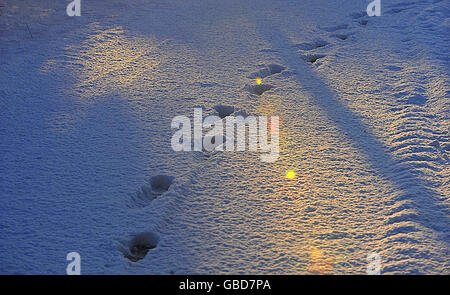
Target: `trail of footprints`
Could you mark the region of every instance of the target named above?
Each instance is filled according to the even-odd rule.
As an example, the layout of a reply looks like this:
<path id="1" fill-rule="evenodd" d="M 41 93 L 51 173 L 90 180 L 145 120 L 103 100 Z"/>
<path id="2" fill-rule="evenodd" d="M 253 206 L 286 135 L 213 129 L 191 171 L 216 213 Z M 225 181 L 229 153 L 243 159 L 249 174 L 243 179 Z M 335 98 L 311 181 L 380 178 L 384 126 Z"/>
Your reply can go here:
<path id="1" fill-rule="evenodd" d="M 332 44 L 321 39 L 312 42 L 308 42 L 302 43 L 296 45 L 302 55 L 304 60 L 314 65 L 318 65 L 320 60 L 326 57 L 326 53 L 315 52 L 319 50 Z M 331 34 L 329 36 L 333 38 L 338 40 L 345 41 L 349 39 L 354 33 L 347 30 L 352 29 L 352 26 L 348 24 L 341 24 L 333 26 L 320 28 L 324 31 Z M 355 24 L 356 23 L 361 27 L 365 27 L 368 25 L 370 16 L 369 18 L 366 12 L 358 12 L 358 13 L 349 14 Z M 415 2 L 399 4 L 393 6 L 392 10 L 388 10 L 387 14 L 392 14 L 401 12 L 410 8 Z"/>
<path id="2" fill-rule="evenodd" d="M 421 110 L 410 113 L 407 109 L 402 108 L 395 111 L 399 123 L 392 135 L 394 148 L 390 151 L 404 156 L 401 163 L 406 164 L 412 161 L 422 161 L 424 169 L 435 170 L 432 162 L 437 159 L 429 156 L 416 156 L 419 153 L 440 151 L 443 161 L 449 161 L 446 155 L 450 149 L 449 139 L 446 134 L 432 131 L 432 127 L 424 128 L 416 126 L 416 122 L 427 122 L 427 115 Z M 414 237 L 404 235 L 419 230 L 408 222 L 420 218 L 411 203 L 399 202 L 398 197 L 402 200 L 413 197 L 405 191 L 405 195 L 393 198 L 395 203 L 385 222 L 387 228 L 385 234 L 386 241 L 406 242 L 415 242 Z M 174 181 L 174 177 L 166 175 L 157 175 L 152 177 L 147 185 L 143 185 L 136 193 L 132 195 L 127 203 L 127 207 L 131 209 L 139 209 L 150 205 L 155 198 L 163 197 L 170 189 Z M 150 250 L 156 248 L 160 237 L 155 232 L 143 232 L 133 236 L 119 246 L 119 250 L 129 261 L 136 262 L 144 258 Z M 243 88 L 252 95 L 259 96 L 276 87 L 262 83 L 262 79 L 283 72 L 286 67 L 276 64 L 269 64 L 248 76 L 251 80 L 260 79 L 260 83 L 247 85 Z M 305 60 L 312 65 L 318 65 L 321 60 L 326 57 L 326 53 L 318 52 L 331 44 L 321 38 L 317 40 L 296 45 Z M 243 110 L 237 110 L 234 106 L 221 104 L 213 107 L 214 113 L 221 121 L 231 115 L 247 117 L 249 115 Z M 344 41 L 354 34 L 345 31 L 351 27 L 345 24 L 323 28 L 333 38 Z M 225 144 L 226 138 L 214 137 L 206 139 L 215 145 L 212 151 L 203 150 L 200 154 L 207 159 L 216 154 L 215 148 L 220 144 Z M 368 17 L 365 12 L 349 15 L 362 28 L 368 25 Z M 406 182 L 410 177 L 408 171 L 404 171 L 404 166 L 392 167 L 392 173 L 398 178 L 404 177 Z M 414 2 L 394 5 L 387 13 L 395 14 L 408 9 Z M 418 96 L 413 96 L 405 103 L 422 106 L 425 102 L 423 98 Z M 414 131 L 420 130 L 420 136 L 414 136 L 410 134 Z M 429 142 L 427 147 L 423 147 L 423 140 Z M 395 265 L 384 269 L 388 271 L 392 267 L 395 271 Z M 412 249 L 407 255 L 412 251 L 420 252 L 420 249 Z"/>
<path id="3" fill-rule="evenodd" d="M 174 177 L 166 175 L 157 175 L 152 177 L 151 176 L 149 183 L 143 186 L 131 196 L 126 205 L 131 209 L 136 209 L 143 208 L 151 204 L 152 201 L 159 197 L 163 197 L 170 189 L 174 181 Z M 118 249 L 124 257 L 133 262 L 136 262 L 142 259 L 147 255 L 148 251 L 157 247 L 159 240 L 159 236 L 153 232 L 142 232 L 132 236 L 130 239 L 122 241 L 119 245 Z"/>
<path id="4" fill-rule="evenodd" d="M 174 176 L 164 175 L 156 175 L 151 178 L 148 184 L 144 185 L 127 200 L 126 205 L 129 209 L 141 209 L 147 207 L 156 199 L 165 196 L 170 190 L 175 180 Z M 120 242 L 118 249 L 126 259 L 132 262 L 136 262 L 145 258 L 149 251 L 157 247 L 159 240 L 159 236 L 154 232 L 149 231 L 139 233 L 126 240 Z M 237 110 L 234 106 L 221 104 L 213 107 L 213 112 L 211 115 L 217 116 L 217 119 L 222 120 L 231 115 L 247 117 L 248 113 L 244 110 Z M 276 64 L 270 64 L 265 67 L 251 74 L 248 78 L 254 79 L 258 78 L 262 79 L 275 74 L 280 73 L 286 68 Z M 206 137 L 205 140 L 212 142 L 213 150 L 207 150 L 203 149 L 200 153 L 202 157 L 208 159 L 213 155 L 217 154 L 216 148 L 227 141 L 225 137 L 220 138 L 217 135 L 212 137 Z M 260 96 L 266 91 L 275 87 L 267 84 L 257 84 L 255 85 L 247 85 L 245 88 L 250 94 Z"/>
<path id="5" fill-rule="evenodd" d="M 326 41 L 320 39 L 313 42 L 309 42 L 297 44 L 298 49 L 300 50 L 303 55 L 303 58 L 308 62 L 312 64 L 316 64 L 318 60 L 325 58 L 326 54 L 319 53 L 315 52 L 315 51 L 331 44 Z M 349 39 L 353 34 L 352 32 L 347 32 L 345 31 L 351 29 L 351 25 L 347 24 L 339 24 L 339 25 L 327 27 L 323 27 L 322 30 L 326 32 L 331 33 L 329 36 L 342 41 Z M 368 18 L 366 11 L 350 14 L 350 17 L 358 24 L 362 27 L 366 27 L 368 25 L 370 16 Z M 392 7 L 385 13 L 390 14 L 394 14 L 402 12 L 411 8 L 416 2 L 409 2 L 405 3 L 401 3 L 390 6 Z"/>
<path id="6" fill-rule="evenodd" d="M 276 74 L 283 72 L 285 69 L 285 67 L 277 64 L 268 64 L 259 70 L 249 75 L 248 78 L 255 82 L 244 86 L 244 90 L 248 91 L 251 95 L 260 96 L 267 91 L 275 88 L 274 86 L 267 84 L 262 83 L 263 79 Z M 219 118 L 217 119 L 223 120 L 227 117 L 232 115 L 236 116 L 240 116 L 245 118 L 250 115 L 246 111 L 242 109 L 238 109 L 233 106 L 220 104 L 213 107 L 214 113 L 211 113 Z M 201 153 L 202 157 L 208 158 L 218 153 L 217 148 L 222 145 L 225 144 L 228 139 L 221 135 L 211 136 L 213 137 L 208 136 L 204 139 L 210 143 L 211 149 L 205 149 L 205 147 Z M 259 83 L 255 83 L 256 79 L 260 79 Z"/>
<path id="7" fill-rule="evenodd" d="M 315 41 L 296 44 L 296 46 L 300 53 L 301 53 L 304 60 L 313 65 L 320 65 L 319 61 L 320 61 L 327 56 L 323 49 L 331 45 L 331 43 L 322 39 L 316 39 Z M 341 24 L 336 26 L 324 27 L 323 26 L 322 30 L 328 33 L 330 33 L 330 37 L 338 40 L 345 41 L 354 34 L 351 32 L 345 32 L 351 27 L 347 24 Z M 365 18 L 365 14 L 356 14 L 351 17 L 356 21 L 362 26 L 366 26 L 369 21 Z"/>

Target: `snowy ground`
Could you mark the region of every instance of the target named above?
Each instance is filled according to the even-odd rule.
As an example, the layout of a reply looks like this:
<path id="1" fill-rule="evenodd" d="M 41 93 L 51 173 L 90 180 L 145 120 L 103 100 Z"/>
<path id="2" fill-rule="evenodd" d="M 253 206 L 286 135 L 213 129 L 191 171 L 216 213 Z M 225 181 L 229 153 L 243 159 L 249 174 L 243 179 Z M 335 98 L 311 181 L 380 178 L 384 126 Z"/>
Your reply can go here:
<path id="1" fill-rule="evenodd" d="M 368 2 L 361 0 L 250 0 L 246 1 L 180 0 L 82 0 L 82 17 L 68 17 L 65 12 L 68 1 L 1 0 L 0 25 L 0 274 L 65 274 L 67 252 L 76 251 L 81 255 L 82 274 L 307 274 L 312 273 L 365 274 L 370 251 L 381 255 L 382 273 L 425 273 L 450 274 L 449 244 L 450 148 L 449 126 L 450 114 L 449 58 L 450 48 L 450 4 L 444 0 L 382 0 L 382 16 L 369 18 L 365 13 Z M 204 114 L 214 114 L 216 105 L 229 105 L 252 115 L 276 115 L 280 117 L 280 159 L 273 163 L 262 163 L 257 152 L 222 153 L 174 152 L 171 148 L 171 119 L 178 115 L 192 116 L 194 107 L 204 107 Z M 255 85 L 254 74 L 272 63 L 284 69 L 262 78 L 262 83 L 273 87 L 260 95 L 250 93 L 246 85 Z M 135 262 L 123 257 L 141 246 L 154 246 L 143 259 Z M 173 181 L 169 188 L 148 199 L 152 176 L 155 184 Z M 285 178 L 287 169 L 296 171 L 295 179 Z"/>

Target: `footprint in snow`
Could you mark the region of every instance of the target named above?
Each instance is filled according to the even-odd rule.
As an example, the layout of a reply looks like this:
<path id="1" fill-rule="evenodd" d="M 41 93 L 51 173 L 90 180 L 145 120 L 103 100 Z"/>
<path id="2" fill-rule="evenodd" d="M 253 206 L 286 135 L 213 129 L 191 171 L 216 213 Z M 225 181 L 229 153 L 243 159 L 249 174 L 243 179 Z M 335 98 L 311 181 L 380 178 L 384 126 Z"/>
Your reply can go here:
<path id="1" fill-rule="evenodd" d="M 306 61 L 312 64 L 315 64 L 318 60 L 323 58 L 327 56 L 323 54 L 307 54 L 302 57 L 306 60 Z"/>
<path id="2" fill-rule="evenodd" d="M 332 36 L 337 38 L 341 40 L 346 40 L 353 34 L 349 33 L 336 33 L 332 35 Z"/>
<path id="3" fill-rule="evenodd" d="M 366 19 L 360 19 L 356 21 L 362 26 L 366 26 L 368 24 L 368 20 Z"/>
<path id="4" fill-rule="evenodd" d="M 165 175 L 156 175 L 151 178 L 148 185 L 143 185 L 140 190 L 135 193 L 131 198 L 127 204 L 129 208 L 140 208 L 148 206 L 152 201 L 169 190 L 174 181 L 174 177 Z"/>
<path id="5" fill-rule="evenodd" d="M 268 64 L 268 65 L 258 71 L 251 74 L 248 78 L 252 79 L 261 78 L 261 79 L 275 74 L 280 73 L 285 69 L 285 67 L 277 64 Z"/>
<path id="6" fill-rule="evenodd" d="M 247 85 L 245 88 L 252 94 L 260 96 L 261 95 L 265 92 L 269 90 L 274 88 L 274 86 L 267 84 L 260 84 L 258 85 Z"/>
<path id="7" fill-rule="evenodd" d="M 307 51 L 316 49 L 324 47 L 328 45 L 329 45 L 329 43 L 323 40 L 315 40 L 317 41 L 303 43 L 297 44 L 296 47 L 301 50 Z"/>
<path id="8" fill-rule="evenodd" d="M 225 118 L 225 117 L 229 116 L 233 113 L 235 109 L 234 106 L 222 105 L 216 105 L 218 106 L 214 106 L 214 111 L 215 109 L 217 113 L 221 119 Z"/>
<path id="9" fill-rule="evenodd" d="M 246 85 L 244 88 L 252 94 L 257 95 L 261 95 L 265 92 L 276 87 L 273 86 L 268 84 L 261 84 L 263 78 L 269 77 L 269 76 L 283 72 L 285 69 L 285 67 L 277 64 L 268 64 L 268 65 L 256 72 L 255 72 L 248 76 L 248 78 L 252 79 L 256 79 L 256 85 Z"/>
<path id="10" fill-rule="evenodd" d="M 145 232 L 134 235 L 130 240 L 122 241 L 118 248 L 118 249 L 123 255 L 126 258 L 133 262 L 136 262 L 143 259 L 151 249 L 153 249 L 157 247 L 159 240 L 158 235 L 152 232 Z"/>

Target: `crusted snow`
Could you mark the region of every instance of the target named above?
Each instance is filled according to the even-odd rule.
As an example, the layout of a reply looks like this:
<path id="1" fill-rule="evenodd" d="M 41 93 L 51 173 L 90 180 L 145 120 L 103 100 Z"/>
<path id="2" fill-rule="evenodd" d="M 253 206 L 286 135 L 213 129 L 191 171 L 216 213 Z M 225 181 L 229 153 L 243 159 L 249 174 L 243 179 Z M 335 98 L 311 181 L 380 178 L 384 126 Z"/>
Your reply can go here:
<path id="1" fill-rule="evenodd" d="M 369 252 L 380 253 L 383 273 L 449 273 L 449 162 L 450 138 L 449 37 L 450 15 L 448 1 L 382 1 L 382 17 L 368 17 L 365 12 L 367 1 L 310 0 L 144 1 L 82 1 L 82 17 L 65 16 L 66 1 L 7 1 L 0 17 L 0 273 L 37 274 L 65 274 L 67 252 L 80 252 L 83 274 L 305 274 L 310 273 L 365 274 Z M 170 146 L 172 118 L 179 115 L 192 116 L 194 107 L 203 107 L 205 115 L 241 113 L 256 115 L 276 115 L 280 117 L 280 160 L 264 164 L 255 152 L 173 152 Z M 294 180 L 284 177 L 288 168 L 297 171 Z M 262 84 L 256 86 L 254 79 L 261 76 Z"/>

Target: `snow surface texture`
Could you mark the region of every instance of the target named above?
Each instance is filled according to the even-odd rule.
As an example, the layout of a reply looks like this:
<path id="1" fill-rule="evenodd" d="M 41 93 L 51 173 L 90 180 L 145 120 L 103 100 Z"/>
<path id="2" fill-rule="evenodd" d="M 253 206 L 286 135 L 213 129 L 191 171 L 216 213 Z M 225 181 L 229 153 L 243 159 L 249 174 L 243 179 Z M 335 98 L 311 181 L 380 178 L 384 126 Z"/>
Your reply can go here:
<path id="1" fill-rule="evenodd" d="M 3 6 L 0 25 L 0 274 L 65 274 L 67 252 L 80 252 L 82 274 L 305 274 L 310 273 L 365 274 L 369 252 L 380 253 L 383 274 L 418 273 L 450 274 L 449 247 L 449 130 L 450 108 L 449 71 L 450 21 L 449 0 L 382 0 L 382 16 L 369 18 L 365 12 L 368 2 L 359 0 L 216 1 L 98 0 L 82 1 L 82 16 L 69 18 L 64 12 L 69 1 L 38 0 L 0 1 Z M 280 116 L 280 159 L 273 163 L 263 163 L 256 152 L 173 152 L 170 147 L 172 118 L 178 115 L 193 116 L 194 107 L 203 107 L 205 115 L 226 116 L 235 113 Z M 284 178 L 288 168 L 297 172 L 294 179 Z M 254 81 L 256 76 L 263 78 L 259 86 Z"/>

